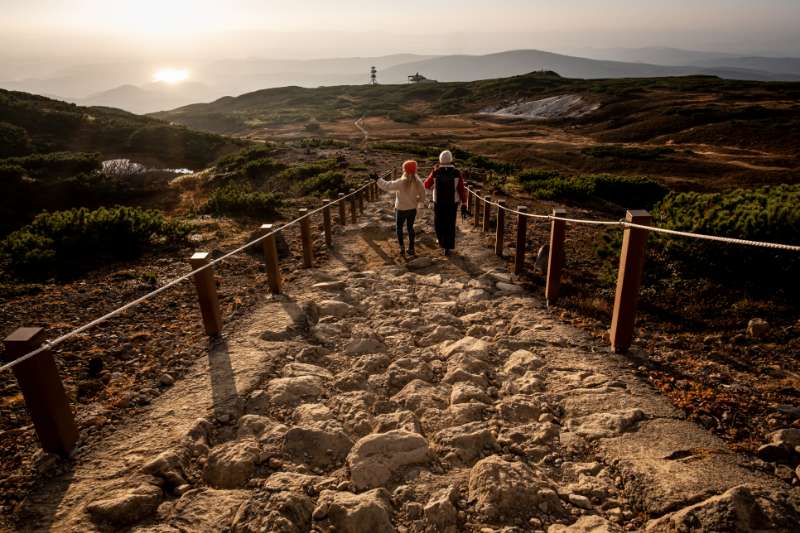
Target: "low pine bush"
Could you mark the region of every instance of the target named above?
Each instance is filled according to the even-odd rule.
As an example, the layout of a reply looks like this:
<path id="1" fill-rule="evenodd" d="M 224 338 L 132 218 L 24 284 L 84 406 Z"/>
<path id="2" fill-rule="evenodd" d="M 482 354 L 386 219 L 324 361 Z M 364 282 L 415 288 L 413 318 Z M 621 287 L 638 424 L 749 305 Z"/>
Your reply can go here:
<path id="1" fill-rule="evenodd" d="M 595 203 L 599 200 L 608 203 L 627 208 L 640 208 L 649 209 L 668 194 L 667 188 L 648 178 L 632 176 L 620 176 L 603 174 L 566 177 L 554 172 L 550 178 L 545 172 L 537 171 L 533 173 L 523 173 L 517 177 L 523 187 L 535 197 L 548 200 L 570 201 L 578 203 Z"/>
<path id="2" fill-rule="evenodd" d="M 345 193 L 350 189 L 342 172 L 328 171 L 307 179 L 303 181 L 300 188 L 303 195 L 313 195 L 321 197 L 336 198 L 339 193 Z"/>
<path id="3" fill-rule="evenodd" d="M 753 240 L 800 245 L 800 185 L 787 184 L 746 190 L 739 189 L 723 193 L 671 193 L 658 204 L 653 213 L 656 225 L 671 229 Z M 669 255 L 678 259 L 690 271 L 729 277 L 752 282 L 773 282 L 795 278 L 800 267 L 800 258 L 796 253 L 732 244 L 717 243 L 687 238 L 659 237 L 658 241 Z"/>
<path id="4" fill-rule="evenodd" d="M 271 217 L 277 214 L 277 210 L 284 204 L 279 195 L 271 193 L 251 190 L 241 185 L 230 184 L 212 191 L 207 202 L 202 208 L 203 212 L 219 216 L 248 216 L 264 218 Z"/>
<path id="5" fill-rule="evenodd" d="M 103 207 L 93 211 L 84 208 L 41 213 L 28 225 L 8 235 L 0 244 L 0 251 L 10 270 L 19 277 L 36 278 L 70 274 L 90 267 L 100 259 L 129 259 L 137 256 L 149 247 L 160 246 L 183 241 L 189 232 L 189 227 L 183 223 L 165 218 L 159 211 L 117 206 L 110 208 Z"/>

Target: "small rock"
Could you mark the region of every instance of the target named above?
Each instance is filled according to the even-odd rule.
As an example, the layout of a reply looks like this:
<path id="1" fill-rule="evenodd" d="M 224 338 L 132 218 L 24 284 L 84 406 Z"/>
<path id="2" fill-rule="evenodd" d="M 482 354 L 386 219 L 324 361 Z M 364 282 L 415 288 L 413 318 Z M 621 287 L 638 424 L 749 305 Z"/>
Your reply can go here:
<path id="1" fill-rule="evenodd" d="M 350 342 L 345 348 L 345 353 L 349 355 L 359 355 L 381 353 L 386 352 L 386 346 L 378 340 L 369 338 L 367 339 L 357 339 Z"/>
<path id="2" fill-rule="evenodd" d="M 209 454 L 204 473 L 204 477 L 209 484 L 217 488 L 236 488 L 243 487 L 250 479 L 255 471 L 255 465 L 259 457 L 259 448 L 254 440 L 249 439 L 241 441 L 232 441 L 213 448 Z"/>
<path id="3" fill-rule="evenodd" d="M 435 527 L 437 531 L 445 531 L 455 526 L 458 520 L 458 512 L 454 504 L 458 497 L 458 492 L 452 486 L 432 496 L 424 508 L 424 513 L 426 521 Z"/>
<path id="4" fill-rule="evenodd" d="M 800 446 L 800 429 L 796 428 L 787 428 L 775 431 L 769 434 L 770 442 L 778 444 L 783 443 L 793 447 Z"/>
<path id="5" fill-rule="evenodd" d="M 406 262 L 406 266 L 408 269 L 417 270 L 426 268 L 431 266 L 434 264 L 434 260 L 430 257 L 426 256 L 421 256 Z"/>
<path id="6" fill-rule="evenodd" d="M 307 464 L 318 467 L 326 467 L 339 464 L 346 458 L 354 443 L 343 431 L 331 431 L 310 427 L 292 427 L 286 434 L 284 438 L 283 450 L 288 454 Z"/>
<path id="7" fill-rule="evenodd" d="M 791 455 L 792 455 L 793 449 L 784 443 L 774 444 L 776 443 L 769 443 L 761 446 L 757 451 L 757 456 L 762 460 L 768 462 L 780 462 L 788 460 Z"/>
<path id="8" fill-rule="evenodd" d="M 325 516 L 335 528 L 336 533 L 391 533 L 395 531 L 390 521 L 391 511 L 388 494 L 384 489 L 375 489 L 358 495 L 346 492 L 337 492 L 326 490 L 321 492 L 317 505 L 313 513 L 314 516 Z"/>
<path id="9" fill-rule="evenodd" d="M 581 508 L 586 509 L 592 509 L 592 505 L 590 500 L 585 496 L 578 494 L 568 494 L 568 501 L 574 505 Z"/>
<path id="10" fill-rule="evenodd" d="M 318 376 L 304 376 L 285 378 L 277 378 L 272 380 L 268 383 L 266 391 L 271 403 L 281 405 L 296 405 L 305 400 L 318 398 L 323 393 L 323 382 Z"/>
<path id="11" fill-rule="evenodd" d="M 169 373 L 165 373 L 161 375 L 159 379 L 159 383 L 163 386 L 168 386 L 166 387 L 173 385 L 175 381 L 174 377 L 170 374 Z"/>
<path id="12" fill-rule="evenodd" d="M 347 458 L 347 462 L 350 469 L 352 483 L 357 490 L 362 490 L 378 487 L 385 484 L 404 467 L 411 465 L 427 463 L 430 458 L 430 454 L 427 442 L 420 434 L 401 430 L 395 430 L 384 433 L 372 434 L 362 438 L 355 444 Z"/>
<path id="13" fill-rule="evenodd" d="M 574 524 L 567 526 L 560 524 L 556 524 L 552 525 L 548 528 L 547 533 L 609 533 L 609 531 L 617 531 L 618 529 L 612 527 L 610 523 L 602 517 L 595 515 L 590 515 L 579 518 Z"/>
<path id="14" fill-rule="evenodd" d="M 116 491 L 102 499 L 93 501 L 87 505 L 86 509 L 93 519 L 104 521 L 119 525 L 125 525 L 137 522 L 154 513 L 160 504 L 163 494 L 161 488 L 145 483 L 133 488 Z"/>
<path id="15" fill-rule="evenodd" d="M 760 318 L 754 318 L 749 321 L 746 332 L 748 337 L 755 339 L 762 339 L 768 336 L 770 327 L 768 322 Z"/>
<path id="16" fill-rule="evenodd" d="M 336 292 L 344 290 L 346 284 L 342 281 L 329 281 L 325 282 L 322 282 L 312 285 L 312 289 L 320 290 L 323 291 Z"/>
<path id="17" fill-rule="evenodd" d="M 795 471 L 791 467 L 784 465 L 776 465 L 774 472 L 777 477 L 787 482 L 791 483 L 791 482 L 795 476 Z"/>
<path id="18" fill-rule="evenodd" d="M 521 293 L 525 290 L 518 285 L 512 284 L 511 283 L 497 282 L 496 284 L 496 288 L 503 293 L 508 294 L 517 294 Z"/>

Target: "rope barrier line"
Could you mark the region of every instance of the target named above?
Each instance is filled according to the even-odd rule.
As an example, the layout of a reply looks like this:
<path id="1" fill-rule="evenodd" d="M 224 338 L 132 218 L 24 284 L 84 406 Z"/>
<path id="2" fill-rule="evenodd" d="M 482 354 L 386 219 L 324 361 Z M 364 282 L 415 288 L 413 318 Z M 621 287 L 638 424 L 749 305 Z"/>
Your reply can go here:
<path id="1" fill-rule="evenodd" d="M 702 234 L 684 231 L 673 230 L 652 226 L 648 226 L 631 223 L 624 220 L 616 221 L 602 221 L 583 219 L 577 219 L 527 213 L 504 207 L 497 203 L 488 200 L 467 187 L 468 192 L 485 203 L 504 209 L 505 211 L 532 218 L 556 220 L 579 224 L 590 225 L 619 226 L 625 228 L 637 228 L 675 236 L 692 238 L 743 245 L 790 251 L 800 252 L 800 245 L 792 245 L 758 241 Z"/>
<path id="2" fill-rule="evenodd" d="M 323 210 L 325 206 L 313 210 L 301 217 L 295 219 L 237 248 L 199 268 L 172 280 L 158 288 L 96 319 L 50 341 L 44 341 L 42 346 L 0 367 L 0 372 L 7 370 L 47 350 L 52 348 L 77 335 L 126 311 L 207 269 L 239 253 L 273 235 L 296 224 L 302 220 Z M 368 183 L 349 194 L 328 203 L 327 206 L 336 204 L 358 193 L 372 184 Z M 385 171 L 382 176 L 387 176 L 392 171 Z"/>
<path id="3" fill-rule="evenodd" d="M 779 243 L 764 242 L 735 238 L 702 234 L 641 225 L 622 221 L 620 224 L 625 227 L 643 229 L 675 236 L 686 237 L 729 243 L 782 250 L 800 252 L 800 245 L 790 245 Z"/>

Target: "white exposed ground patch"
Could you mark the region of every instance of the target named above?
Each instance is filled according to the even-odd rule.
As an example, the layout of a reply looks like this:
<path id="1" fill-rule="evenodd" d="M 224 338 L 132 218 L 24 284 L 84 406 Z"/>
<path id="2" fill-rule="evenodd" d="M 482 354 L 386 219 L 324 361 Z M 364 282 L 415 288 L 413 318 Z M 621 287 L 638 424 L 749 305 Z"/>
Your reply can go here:
<path id="1" fill-rule="evenodd" d="M 486 108 L 481 111 L 482 114 L 487 114 L 499 117 L 512 118 L 521 118 L 537 120 L 545 120 L 580 117 L 596 110 L 601 106 L 597 103 L 587 102 L 581 95 L 567 94 L 532 101 L 526 100 L 519 100 L 506 107 L 498 108 Z"/>

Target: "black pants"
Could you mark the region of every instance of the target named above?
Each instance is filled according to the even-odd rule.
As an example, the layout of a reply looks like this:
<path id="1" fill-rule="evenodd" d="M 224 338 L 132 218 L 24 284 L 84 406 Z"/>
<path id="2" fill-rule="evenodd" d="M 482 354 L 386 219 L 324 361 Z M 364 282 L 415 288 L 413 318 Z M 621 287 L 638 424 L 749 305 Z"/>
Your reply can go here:
<path id="1" fill-rule="evenodd" d="M 439 245 L 442 249 L 449 250 L 455 249 L 455 229 L 458 209 L 458 205 L 454 202 L 445 203 L 437 201 L 434 205 L 434 226 Z"/>
<path id="2" fill-rule="evenodd" d="M 396 210 L 396 231 L 399 244 L 401 250 L 405 250 L 403 230 L 403 225 L 406 224 L 409 237 L 409 250 L 414 250 L 415 244 L 415 237 L 414 224 L 417 212 L 416 208 L 408 210 Z"/>

